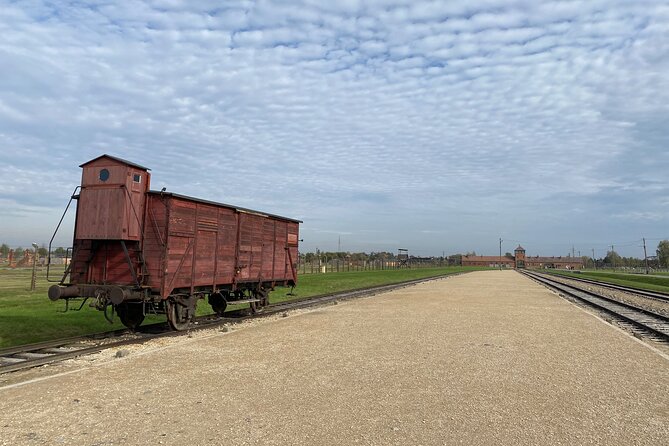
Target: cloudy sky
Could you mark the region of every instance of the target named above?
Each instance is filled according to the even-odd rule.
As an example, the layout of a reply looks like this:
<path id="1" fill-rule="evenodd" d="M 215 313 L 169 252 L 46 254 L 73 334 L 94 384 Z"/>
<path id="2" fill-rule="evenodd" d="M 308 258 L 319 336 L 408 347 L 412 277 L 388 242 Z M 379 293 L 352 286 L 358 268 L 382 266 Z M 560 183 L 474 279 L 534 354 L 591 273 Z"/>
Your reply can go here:
<path id="1" fill-rule="evenodd" d="M 475 250 L 479 254 L 496 254 L 501 236 L 505 252 L 522 243 L 530 255 L 565 255 L 573 250 L 602 257 L 610 244 L 622 255 L 642 256 L 641 237 L 646 237 L 653 252 L 658 239 L 669 238 L 669 7 L 665 1 L 540 1 L 536 0 L 426 1 L 411 0 L 195 1 L 0 1 L 0 241 L 15 246 L 48 242 L 74 187 L 80 182 L 80 164 L 106 152 L 152 168 L 152 187 L 302 219 L 302 250 L 391 251 L 406 247 L 415 255 L 438 255 Z M 69 247 L 73 220 L 70 215 L 56 242 Z"/>

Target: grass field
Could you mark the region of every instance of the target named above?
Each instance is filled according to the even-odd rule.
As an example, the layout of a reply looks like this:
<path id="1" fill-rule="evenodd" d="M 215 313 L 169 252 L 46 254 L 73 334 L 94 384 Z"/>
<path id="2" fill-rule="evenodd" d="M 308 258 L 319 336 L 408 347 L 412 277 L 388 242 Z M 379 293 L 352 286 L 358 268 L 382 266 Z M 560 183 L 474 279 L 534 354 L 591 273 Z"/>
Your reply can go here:
<path id="1" fill-rule="evenodd" d="M 643 274 L 635 274 L 607 271 L 599 271 L 587 270 L 579 272 L 561 271 L 550 271 L 565 276 L 573 276 L 578 278 L 582 278 L 602 281 L 618 285 L 625 286 L 634 287 L 652 291 L 656 291 L 669 292 L 669 277 L 665 274 L 658 275 L 654 274 L 647 275 Z"/>
<path id="2" fill-rule="evenodd" d="M 65 305 L 64 301 L 52 302 L 48 299 L 47 291 L 51 283 L 46 282 L 46 269 L 38 269 L 37 289 L 30 292 L 31 268 L 13 269 L 0 267 L 0 348 L 37 342 L 57 338 L 100 332 L 123 327 L 117 318 L 112 326 L 105 320 L 102 313 L 85 305 L 80 311 L 63 312 Z M 270 294 L 270 301 L 273 302 L 359 288 L 464 271 L 470 271 L 477 268 L 449 267 L 451 268 L 423 268 L 392 270 L 330 273 L 322 274 L 308 274 L 299 277 L 299 285 L 293 290 L 294 296 L 289 296 L 290 288 L 279 288 Z M 209 305 L 201 300 L 198 306 L 198 314 L 204 315 L 211 312 Z M 145 323 L 164 321 L 164 316 L 152 316 L 146 318 Z M 52 278 L 59 278 L 60 274 L 56 271 Z M 79 307 L 74 301 L 70 308 Z"/>

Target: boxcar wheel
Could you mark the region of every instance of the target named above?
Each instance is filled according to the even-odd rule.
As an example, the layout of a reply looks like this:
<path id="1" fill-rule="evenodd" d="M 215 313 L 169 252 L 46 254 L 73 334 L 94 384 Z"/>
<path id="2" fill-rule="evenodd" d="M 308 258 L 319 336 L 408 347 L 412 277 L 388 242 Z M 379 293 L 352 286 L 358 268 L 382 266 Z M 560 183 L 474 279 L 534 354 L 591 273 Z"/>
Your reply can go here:
<path id="1" fill-rule="evenodd" d="M 143 321 L 145 316 L 143 310 L 143 304 L 133 303 L 125 303 L 125 302 L 116 306 L 116 311 L 123 325 L 130 329 L 134 331 L 140 326 Z"/>
<path id="2" fill-rule="evenodd" d="M 224 313 L 227 306 L 227 302 L 221 293 L 215 293 L 210 295 L 209 296 L 208 301 L 211 306 L 213 310 L 218 316 L 223 317 Z"/>
<path id="3" fill-rule="evenodd" d="M 252 302 L 248 305 L 250 305 L 250 310 L 252 314 L 260 313 L 258 312 L 262 311 L 262 308 L 260 302 Z"/>
<path id="4" fill-rule="evenodd" d="M 173 301 L 166 301 L 166 310 L 167 318 L 168 322 L 172 329 L 179 331 L 183 331 L 189 328 L 191 322 L 192 316 L 188 310 L 188 307 Z"/>
<path id="5" fill-rule="evenodd" d="M 268 297 L 269 291 L 262 289 L 262 290 L 253 292 L 253 297 L 261 300 L 257 302 L 251 302 L 250 307 L 251 313 L 255 314 L 262 311 L 264 307 L 268 305 Z"/>

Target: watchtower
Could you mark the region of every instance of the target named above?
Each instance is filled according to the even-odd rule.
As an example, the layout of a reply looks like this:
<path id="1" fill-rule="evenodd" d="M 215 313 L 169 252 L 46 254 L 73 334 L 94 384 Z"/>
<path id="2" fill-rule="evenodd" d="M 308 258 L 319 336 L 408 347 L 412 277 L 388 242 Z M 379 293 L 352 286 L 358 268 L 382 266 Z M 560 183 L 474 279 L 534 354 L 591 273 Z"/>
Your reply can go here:
<path id="1" fill-rule="evenodd" d="M 515 264 L 515 268 L 517 269 L 521 269 L 525 268 L 525 263 L 526 253 L 525 249 L 521 246 L 520 245 L 514 250 Z"/>
<path id="2" fill-rule="evenodd" d="M 397 257 L 398 261 L 397 266 L 399 268 L 405 267 L 409 268 L 409 260 L 408 249 L 403 249 L 399 248 L 398 251 Z"/>

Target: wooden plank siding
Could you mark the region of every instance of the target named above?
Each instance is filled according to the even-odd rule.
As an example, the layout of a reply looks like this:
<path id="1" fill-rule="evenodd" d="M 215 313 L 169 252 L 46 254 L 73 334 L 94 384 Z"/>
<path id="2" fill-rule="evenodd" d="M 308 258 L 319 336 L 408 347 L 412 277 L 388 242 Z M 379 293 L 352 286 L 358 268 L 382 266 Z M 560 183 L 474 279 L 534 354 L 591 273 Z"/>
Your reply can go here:
<path id="1" fill-rule="evenodd" d="M 147 194 L 147 206 L 144 217 L 145 221 L 144 226 L 143 251 L 146 269 L 148 274 L 147 283 L 154 292 L 163 293 L 165 272 L 167 265 L 166 252 L 167 254 L 168 224 L 168 204 L 158 195 Z"/>
<path id="2" fill-rule="evenodd" d="M 74 238 L 73 247 L 73 256 L 70 267 L 70 283 L 87 283 L 88 277 L 88 259 L 90 258 L 92 251 L 92 240 L 82 240 Z"/>
<path id="3" fill-rule="evenodd" d="M 72 265 L 71 283 L 102 284 L 135 285 L 133 276 L 120 240 L 75 240 L 75 253 Z M 128 253 L 134 267 L 136 274 L 140 275 L 140 248 L 138 242 L 127 241 L 126 245 Z"/>
<path id="4" fill-rule="evenodd" d="M 149 221 L 145 238 L 147 248 L 154 247 L 159 248 L 159 234 L 166 234 L 166 245 L 164 249 L 165 263 L 164 273 L 158 272 L 162 276 L 161 295 L 165 297 L 177 289 L 194 291 L 202 286 L 213 289 L 225 287 L 231 288 L 241 283 L 272 282 L 283 282 L 296 279 L 287 255 L 288 226 L 295 235 L 299 225 L 264 215 L 238 211 L 229 207 L 189 200 L 182 197 L 166 196 L 158 200 L 158 195 L 150 194 Z M 154 257 L 157 251 L 150 249 L 144 249 L 151 276 L 157 271 L 153 264 L 162 263 Z M 157 282 L 151 278 L 152 287 Z M 161 227 L 165 222 L 167 227 Z"/>
<path id="5" fill-rule="evenodd" d="M 175 291 L 191 293 L 205 288 L 209 290 L 221 288 L 233 289 L 239 284 L 263 283 L 267 285 L 296 280 L 288 251 L 297 259 L 297 239 L 298 223 L 285 221 L 275 217 L 241 211 L 235 208 L 151 192 L 146 195 L 146 205 L 142 221 L 143 233 L 142 242 L 125 241 L 136 274 L 153 293 L 165 298 Z M 134 280 L 120 240 L 86 240 L 75 240 L 76 253 L 73 262 L 72 283 L 134 285 Z"/>
<path id="6" fill-rule="evenodd" d="M 127 215 L 125 190 L 116 185 L 109 187 L 91 187 L 82 189 L 79 199 L 78 208 L 87 210 L 79 216 L 76 232 L 79 239 L 120 239 L 125 238 L 129 216 Z"/>
<path id="7" fill-rule="evenodd" d="M 105 241 L 99 243 L 95 258 L 91 263 L 90 276 L 89 283 L 108 283 L 130 285 L 134 284 L 131 271 L 121 245 L 119 241 Z M 129 250 L 130 255 L 136 254 L 136 250 Z M 135 261 L 136 265 L 136 256 L 133 256 Z"/>
<path id="8" fill-rule="evenodd" d="M 104 156 L 83 165 L 81 189 L 77 211 L 77 222 L 75 230 L 75 239 L 122 240 L 140 241 L 146 195 L 150 182 L 150 175 L 147 171 L 125 163 L 111 157 Z M 103 170 L 108 174 L 104 179 L 100 174 Z"/>
<path id="9" fill-rule="evenodd" d="M 222 284 L 230 284 L 234 283 L 235 277 L 238 216 L 234 209 L 220 207 L 218 210 L 219 229 L 217 235 L 217 254 L 216 277 L 217 285 Z"/>
<path id="10" fill-rule="evenodd" d="M 287 240 L 286 244 L 287 248 L 286 253 L 287 257 L 283 274 L 286 280 L 291 280 L 295 283 L 297 283 L 297 268 L 298 254 L 299 232 L 299 223 L 292 221 L 287 223 Z"/>

